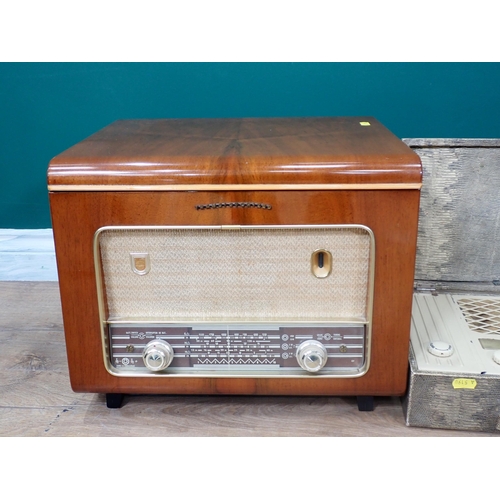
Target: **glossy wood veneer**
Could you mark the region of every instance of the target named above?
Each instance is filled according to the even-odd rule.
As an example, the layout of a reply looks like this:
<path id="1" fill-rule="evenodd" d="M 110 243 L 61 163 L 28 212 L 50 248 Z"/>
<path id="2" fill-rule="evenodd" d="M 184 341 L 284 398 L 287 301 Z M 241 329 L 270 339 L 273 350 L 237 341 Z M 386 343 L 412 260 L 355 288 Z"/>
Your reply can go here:
<path id="1" fill-rule="evenodd" d="M 373 117 L 316 118 L 193 119 L 189 120 L 131 120 L 117 121 L 62 153 L 52 160 L 49 167 L 49 190 L 109 190 L 150 188 L 155 189 L 187 189 L 191 187 L 245 189 L 256 189 L 256 186 L 288 189 L 297 185 L 322 186 L 324 190 L 328 185 L 361 186 L 368 184 L 389 185 L 408 185 L 413 188 L 421 182 L 421 165 L 417 155 Z"/>
<path id="2" fill-rule="evenodd" d="M 192 193 L 50 193 L 64 323 L 71 382 L 74 391 L 93 392 L 224 394 L 264 394 L 399 395 L 405 392 L 408 363 L 409 334 L 419 196 L 418 191 L 363 191 L 314 192 Z M 257 224 L 352 224 L 365 224 L 375 233 L 376 249 L 374 304 L 371 367 L 365 376 L 349 379 L 321 378 L 310 376 L 300 379 L 277 379 L 168 378 L 116 377 L 105 371 L 102 352 L 92 244 L 95 231 L 104 225 L 190 225 Z M 197 204 L 250 201 L 272 204 L 273 210 L 227 208 L 219 210 L 195 210 Z"/>
<path id="3" fill-rule="evenodd" d="M 413 279 L 415 260 L 421 167 L 419 157 L 371 116 L 351 118 L 296 118 L 192 120 L 137 120 L 116 122 L 54 158 L 49 165 L 48 179 L 71 387 L 78 392 L 198 394 L 369 395 L 402 395 L 406 387 Z M 295 224 L 364 224 L 373 231 L 376 245 L 371 364 L 367 374 L 356 378 L 323 378 L 307 374 L 302 378 L 120 377 L 106 372 L 102 351 L 93 249 L 94 233 L 103 226 L 182 225 L 291 225 Z M 214 210 L 196 210 L 198 205 L 235 203 L 272 204 L 272 210 L 231 207 Z"/>

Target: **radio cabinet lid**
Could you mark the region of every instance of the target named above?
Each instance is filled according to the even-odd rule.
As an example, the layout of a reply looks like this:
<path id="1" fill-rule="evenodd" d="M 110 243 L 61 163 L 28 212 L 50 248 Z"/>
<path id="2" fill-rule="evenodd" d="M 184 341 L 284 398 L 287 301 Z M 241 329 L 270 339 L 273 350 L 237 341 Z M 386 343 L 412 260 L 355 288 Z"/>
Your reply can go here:
<path id="1" fill-rule="evenodd" d="M 363 189 L 419 189 L 421 184 L 421 164 L 419 156 L 373 117 L 313 117 L 306 118 L 163 119 L 153 120 L 124 120 L 115 122 L 53 158 L 48 168 L 48 184 L 51 191 L 119 190 L 248 189 Z"/>

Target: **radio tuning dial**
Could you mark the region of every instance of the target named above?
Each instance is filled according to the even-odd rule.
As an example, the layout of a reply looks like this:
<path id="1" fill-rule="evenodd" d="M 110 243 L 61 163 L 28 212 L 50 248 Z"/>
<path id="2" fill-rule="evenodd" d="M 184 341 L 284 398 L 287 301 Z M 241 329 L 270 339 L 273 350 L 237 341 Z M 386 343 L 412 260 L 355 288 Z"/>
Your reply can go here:
<path id="1" fill-rule="evenodd" d="M 311 372 L 317 372 L 323 368 L 327 361 L 327 350 L 323 344 L 314 340 L 308 340 L 301 343 L 298 347 L 296 353 L 296 357 L 299 364 L 304 370 Z"/>
<path id="2" fill-rule="evenodd" d="M 168 367 L 172 362 L 174 355 L 174 351 L 170 344 L 162 340 L 154 340 L 147 344 L 143 352 L 143 360 L 146 367 L 147 368 L 152 371 L 160 371 Z"/>

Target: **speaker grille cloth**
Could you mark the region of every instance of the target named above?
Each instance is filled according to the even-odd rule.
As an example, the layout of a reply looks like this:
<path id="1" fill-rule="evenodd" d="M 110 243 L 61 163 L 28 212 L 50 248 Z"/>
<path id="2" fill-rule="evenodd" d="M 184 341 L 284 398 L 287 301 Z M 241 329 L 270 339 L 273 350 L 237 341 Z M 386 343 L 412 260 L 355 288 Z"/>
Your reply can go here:
<path id="1" fill-rule="evenodd" d="M 362 228 L 287 228 L 226 230 L 218 229 L 163 228 L 159 229 L 105 229 L 98 235 L 109 318 L 134 318 L 206 321 L 231 320 L 323 320 L 349 318 L 366 319 L 369 284 L 369 272 L 371 239 L 369 232 Z M 323 279 L 316 278 L 311 271 L 311 254 L 318 249 L 327 249 L 333 256 L 331 275 Z M 149 253 L 150 273 L 141 276 L 133 272 L 130 261 L 130 252 Z"/>

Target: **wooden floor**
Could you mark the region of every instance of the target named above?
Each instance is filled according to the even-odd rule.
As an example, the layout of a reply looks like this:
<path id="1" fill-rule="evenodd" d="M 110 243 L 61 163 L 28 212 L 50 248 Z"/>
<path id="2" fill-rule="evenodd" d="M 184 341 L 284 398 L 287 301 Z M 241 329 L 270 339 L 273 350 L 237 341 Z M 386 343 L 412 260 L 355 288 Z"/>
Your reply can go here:
<path id="1" fill-rule="evenodd" d="M 293 436 L 469 436 L 486 437 L 492 434 L 417 428 L 405 426 L 403 411 L 399 398 L 376 398 L 375 412 L 358 412 L 355 398 L 341 397 L 292 397 L 128 396 L 121 409 L 107 409 L 103 395 L 73 393 L 69 383 L 58 288 L 57 282 L 0 282 L 0 436 L 234 436 Z"/>

